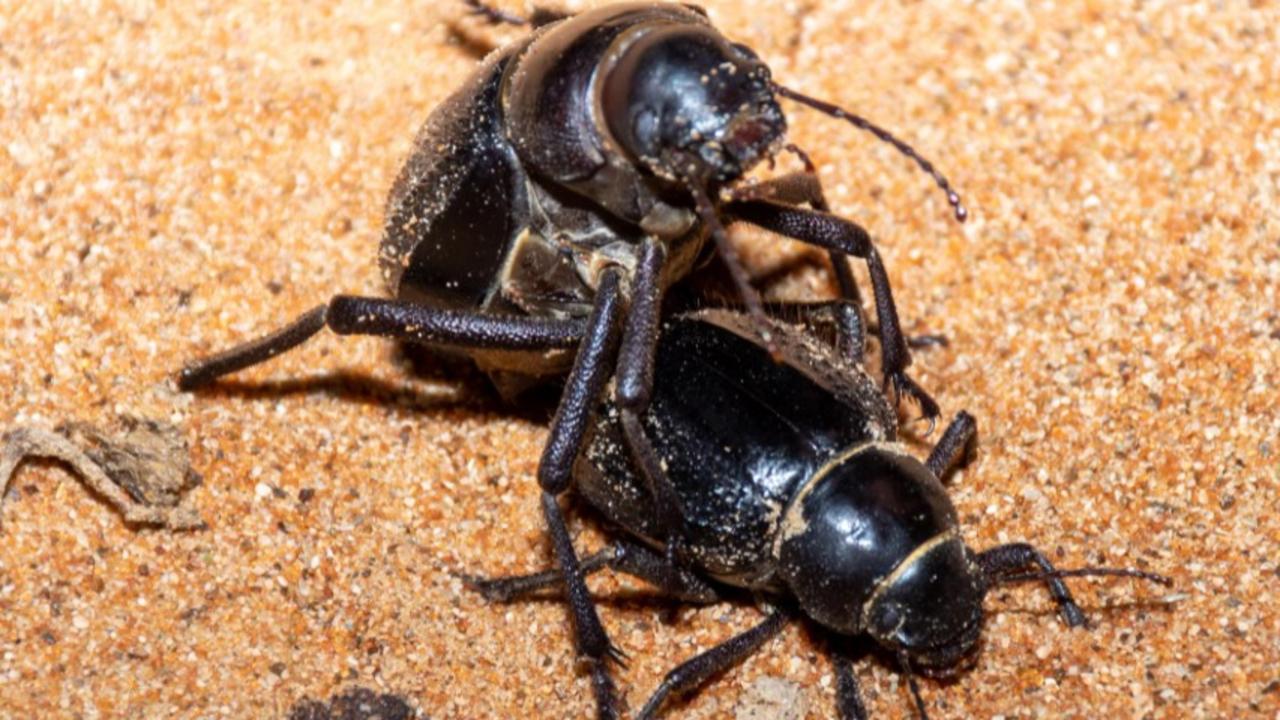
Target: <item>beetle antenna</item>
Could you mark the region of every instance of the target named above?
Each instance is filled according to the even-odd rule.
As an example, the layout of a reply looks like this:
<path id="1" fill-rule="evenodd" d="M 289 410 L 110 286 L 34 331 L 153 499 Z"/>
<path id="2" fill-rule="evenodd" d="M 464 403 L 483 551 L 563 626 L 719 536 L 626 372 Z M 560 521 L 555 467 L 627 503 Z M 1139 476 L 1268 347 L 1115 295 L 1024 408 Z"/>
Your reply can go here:
<path id="1" fill-rule="evenodd" d="M 897 658 L 903 672 L 906 676 L 908 681 L 910 691 L 913 697 L 918 715 L 921 720 L 928 720 L 928 714 L 924 704 L 916 678 L 911 667 L 908 655 L 905 650 L 899 650 L 897 654 Z"/>
<path id="2" fill-rule="evenodd" d="M 1168 587 L 1173 585 L 1172 579 L 1166 576 L 1155 573 L 1128 568 L 1087 567 L 1075 569 L 1057 569 L 1052 571 L 1001 575 L 989 579 L 990 584 L 995 585 L 1055 578 L 1096 576 L 1129 577 L 1146 580 Z"/>
<path id="3" fill-rule="evenodd" d="M 750 316 L 762 333 L 761 338 L 770 354 L 776 358 L 779 354 L 773 342 L 766 320 L 760 296 L 757 290 L 752 286 L 735 247 L 729 242 L 726 230 L 718 217 L 707 193 L 697 181 L 691 178 L 683 177 L 684 183 L 694 198 L 697 212 L 701 220 L 708 228 L 717 247 L 717 251 L 722 258 L 729 271 Z"/>
<path id="4" fill-rule="evenodd" d="M 954 215 L 959 222 L 964 222 L 968 216 L 968 212 L 957 193 L 946 178 L 931 162 L 920 155 L 913 147 L 879 126 L 861 116 L 843 109 L 835 105 L 809 96 L 775 83 L 773 86 L 776 93 L 832 117 L 845 120 L 858 128 L 871 133 L 882 141 L 892 145 L 902 154 L 913 160 L 921 169 L 932 177 L 939 188 L 945 192 L 949 204 L 953 207 Z"/>

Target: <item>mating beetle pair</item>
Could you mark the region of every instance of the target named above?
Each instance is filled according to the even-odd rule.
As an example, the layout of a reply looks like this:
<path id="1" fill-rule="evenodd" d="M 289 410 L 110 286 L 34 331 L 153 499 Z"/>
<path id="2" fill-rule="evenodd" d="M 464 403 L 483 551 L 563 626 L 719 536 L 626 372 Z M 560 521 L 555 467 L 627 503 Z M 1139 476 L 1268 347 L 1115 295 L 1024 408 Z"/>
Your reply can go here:
<path id="1" fill-rule="evenodd" d="M 750 186 L 739 183 L 745 172 L 782 149 L 786 122 L 777 98 L 788 98 L 872 130 L 917 161 L 947 193 L 960 218 L 963 208 L 945 180 L 907 146 L 852 114 L 779 86 L 753 52 L 722 37 L 697 7 L 662 3 L 627 3 L 566 17 L 540 12 L 528 37 L 493 54 L 428 120 L 390 195 L 380 261 L 394 299 L 337 296 L 276 333 L 186 367 L 179 384 L 189 390 L 294 347 L 327 326 L 338 333 L 388 336 L 411 343 L 461 348 L 511 398 L 544 379 L 564 377 L 564 390 L 538 470 L 542 507 L 560 568 L 547 582 L 563 583 L 573 613 L 577 651 L 590 662 L 601 716 L 616 715 L 616 700 L 607 662 L 618 654 L 609 642 L 582 577 L 603 562 L 579 563 L 557 499 L 577 477 L 587 497 L 620 525 L 668 551 L 644 555 L 639 544 L 607 561 L 619 569 L 653 568 L 649 577 L 707 578 L 800 599 L 801 610 L 823 623 L 823 602 L 802 588 L 825 583 L 795 563 L 826 563 L 822 548 L 781 561 L 760 549 L 745 569 L 719 565 L 690 521 L 716 526 L 729 521 L 694 476 L 658 472 L 683 450 L 663 437 L 664 407 L 651 407 L 664 293 L 715 251 L 728 267 L 748 310 L 723 322 L 684 318 L 696 337 L 736 327 L 741 341 L 765 358 L 785 359 L 798 331 L 766 319 L 723 228 L 726 221 L 744 221 L 829 250 L 845 302 L 830 306 L 844 359 L 825 365 L 808 357 L 777 365 L 801 374 L 819 372 L 862 390 L 847 398 L 824 384 L 816 387 L 847 407 L 835 419 L 857 426 L 809 428 L 826 433 L 864 432 L 866 442 L 892 442 L 895 409 L 861 372 L 863 321 L 847 257 L 866 260 L 876 303 L 882 370 L 896 397 L 912 396 L 929 418 L 939 414 L 935 402 L 905 374 L 909 360 L 883 264 L 863 228 L 826 212 L 820 188 L 810 173 Z M 923 497 L 942 556 L 950 552 L 975 598 L 991 575 L 954 540 L 954 513 L 921 466 L 903 470 L 892 461 L 885 473 L 904 475 Z M 715 426 L 697 428 L 710 440 L 738 443 L 742 452 L 776 453 L 758 425 L 723 436 Z M 743 495 L 741 509 L 760 507 L 755 479 L 723 477 L 716 487 Z M 919 600 L 890 593 L 883 600 L 910 633 Z M 785 549 L 806 545 L 808 517 L 801 512 L 788 527 Z M 770 503 L 782 502 L 803 485 L 798 468 L 791 483 L 771 487 Z M 866 618 L 844 619 L 830 626 L 842 633 L 872 629 Z M 969 644 L 938 628 L 920 637 L 960 648 Z M 680 392 L 684 376 L 674 370 L 657 385 L 659 393 Z M 854 460 L 902 457 L 873 443 Z M 758 524 L 731 530 L 765 543 L 768 526 Z M 474 9 L 494 20 L 517 20 L 472 2 Z M 943 438 L 962 445 L 964 421 Z M 594 422 L 599 403 L 611 398 L 602 426 Z M 893 552 L 928 539 L 911 533 Z M 595 462 L 601 471 L 595 482 L 582 479 Z M 795 567 L 797 580 L 786 582 L 776 573 Z M 976 619 L 963 622 L 963 633 L 976 637 Z"/>

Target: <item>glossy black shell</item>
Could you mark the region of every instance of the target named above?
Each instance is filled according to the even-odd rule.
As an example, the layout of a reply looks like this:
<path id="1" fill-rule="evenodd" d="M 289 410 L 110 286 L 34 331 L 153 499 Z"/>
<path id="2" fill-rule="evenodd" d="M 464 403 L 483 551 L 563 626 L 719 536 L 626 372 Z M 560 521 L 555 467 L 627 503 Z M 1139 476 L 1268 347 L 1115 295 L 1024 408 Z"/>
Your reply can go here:
<path id="1" fill-rule="evenodd" d="M 676 318 L 665 324 L 656 357 L 654 396 L 644 422 L 656 452 L 663 462 L 684 509 L 684 548 L 698 567 L 724 582 L 754 588 L 772 585 L 777 565 L 773 549 L 784 512 L 803 484 L 849 448 L 892 441 L 896 436 L 896 414 L 875 381 L 859 367 L 839 357 L 833 348 L 797 327 L 779 324 L 771 330 L 783 357 L 777 363 L 764 348 L 748 316 L 726 311 L 706 311 Z M 628 455 L 614 407 L 607 402 L 597 415 L 596 432 L 576 468 L 577 489 L 609 519 L 652 544 L 660 544 L 652 502 Z"/>
<path id="2" fill-rule="evenodd" d="M 468 309 L 486 306 L 512 241 L 528 222 L 527 175 L 505 134 L 499 96 L 504 71 L 521 49 L 517 45 L 490 56 L 455 93 L 439 105 L 419 132 L 413 153 L 402 168 L 389 196 L 380 259 L 384 280 L 394 297 L 448 308 Z"/>

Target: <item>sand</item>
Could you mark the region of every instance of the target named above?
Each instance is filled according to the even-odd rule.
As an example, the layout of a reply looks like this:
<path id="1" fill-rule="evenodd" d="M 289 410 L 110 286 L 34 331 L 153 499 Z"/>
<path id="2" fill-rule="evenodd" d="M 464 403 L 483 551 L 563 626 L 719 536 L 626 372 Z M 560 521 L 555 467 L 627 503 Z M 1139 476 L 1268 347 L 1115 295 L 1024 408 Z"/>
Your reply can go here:
<path id="1" fill-rule="evenodd" d="M 187 497 L 208 528 L 188 533 L 131 526 L 58 464 L 28 463 L 13 480 L 0 533 L 0 718 L 283 718 L 301 697 L 323 699 L 356 685 L 397 694 L 427 718 L 590 718 L 588 678 L 574 669 L 565 610 L 556 602 L 487 606 L 450 571 L 528 572 L 549 562 L 533 480 L 545 419 L 502 406 L 474 380 L 412 374 L 384 341 L 327 336 L 203 394 L 178 394 L 171 377 L 184 361 L 277 326 L 337 292 L 381 294 L 375 259 L 385 195 L 420 122 L 490 47 L 521 32 L 475 27 L 454 2 L 315 2 L 272 10 L 269 3 L 6 2 L 0 21 L 0 429 L 77 420 L 105 425 L 122 413 L 163 420 L 182 428 L 203 483 Z M 856 109 L 912 141 L 956 182 L 974 216 L 961 227 L 927 178 L 873 138 L 792 106 L 793 139 L 814 155 L 834 209 L 871 229 L 883 253 L 908 331 L 945 333 L 952 346 L 917 353 L 913 372 L 951 414 L 966 407 L 980 419 L 981 457 L 950 485 L 973 547 L 1026 538 L 1063 565 L 1135 565 L 1172 575 L 1174 590 L 1117 579 L 1071 582 L 1096 627 L 1068 631 L 1038 587 L 994 592 L 981 657 L 953 683 L 922 682 L 932 717 L 1229 718 L 1280 716 L 1279 413 L 1280 364 L 1280 8 L 1273 2 L 859 3 L 854 2 L 706 3 L 724 32 L 758 50 L 781 81 Z M 834 677 L 818 636 L 796 626 L 690 702 L 669 706 L 670 718 L 832 717 Z M 660 604 L 605 603 L 603 621 L 633 660 L 617 679 L 634 710 L 669 667 L 758 619 L 755 607 L 730 605 L 670 612 Z M 911 716 L 904 678 L 883 662 L 857 665 L 874 718 Z M 808 251 L 753 232 L 735 232 L 758 272 Z M 832 291 L 821 271 L 791 272 L 778 292 L 821 298 Z M 606 539 L 593 517 L 573 516 L 580 547 L 596 547 Z M 604 597 L 641 586 L 603 575 L 591 584 Z"/>

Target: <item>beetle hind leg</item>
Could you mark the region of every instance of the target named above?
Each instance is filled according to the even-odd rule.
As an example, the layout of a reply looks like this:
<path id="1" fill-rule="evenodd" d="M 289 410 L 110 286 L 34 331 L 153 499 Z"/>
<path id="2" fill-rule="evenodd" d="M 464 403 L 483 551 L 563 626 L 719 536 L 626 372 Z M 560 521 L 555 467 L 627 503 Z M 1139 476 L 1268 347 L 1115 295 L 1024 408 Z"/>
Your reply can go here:
<path id="1" fill-rule="evenodd" d="M 689 692 L 699 687 L 712 677 L 738 664 L 757 651 L 764 643 L 773 638 L 785 627 L 790 618 L 786 611 L 776 608 L 764 621 L 752 628 L 686 661 L 668 673 L 637 716 L 637 720 L 651 720 L 656 714 L 668 697 Z"/>
<path id="2" fill-rule="evenodd" d="M 422 344 L 438 344 L 477 348 L 496 348 L 512 350 L 571 348 L 577 345 L 585 328 L 581 320 L 488 315 L 472 312 L 441 309 L 401 300 L 338 295 L 327 304 L 309 310 L 284 327 L 266 335 L 188 364 L 180 371 L 177 381 L 180 390 L 189 391 L 208 385 L 223 376 L 261 363 L 302 344 L 326 327 L 341 335 L 373 335 Z"/>
<path id="3" fill-rule="evenodd" d="M 696 574 L 669 561 L 665 554 L 656 552 L 643 545 L 628 540 L 621 540 L 580 560 L 582 575 L 588 576 L 607 568 L 613 571 L 634 576 L 653 586 L 663 595 L 682 602 L 696 604 L 710 604 L 722 600 L 721 595 L 713 585 Z M 510 602 L 562 587 L 563 575 L 559 569 L 550 569 L 532 574 L 495 577 L 490 578 L 462 573 L 457 575 L 468 586 L 492 602 Z"/>

